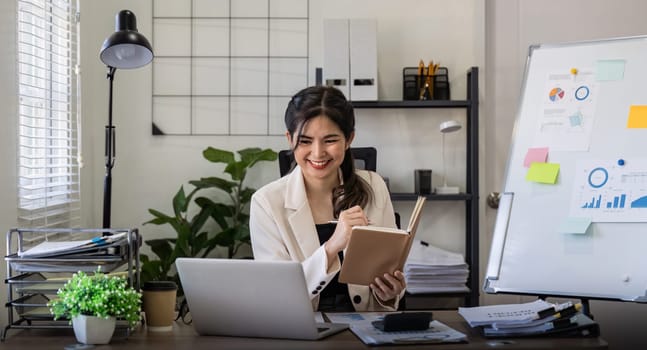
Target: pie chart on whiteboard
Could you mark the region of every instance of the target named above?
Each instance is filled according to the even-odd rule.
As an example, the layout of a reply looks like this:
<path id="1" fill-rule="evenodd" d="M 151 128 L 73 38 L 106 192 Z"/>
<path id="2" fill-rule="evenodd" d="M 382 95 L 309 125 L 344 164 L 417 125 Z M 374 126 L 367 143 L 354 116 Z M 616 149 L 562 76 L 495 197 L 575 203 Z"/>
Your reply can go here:
<path id="1" fill-rule="evenodd" d="M 561 88 L 557 87 L 554 87 L 549 93 L 549 99 L 554 102 L 561 100 L 564 97 L 565 93 Z"/>

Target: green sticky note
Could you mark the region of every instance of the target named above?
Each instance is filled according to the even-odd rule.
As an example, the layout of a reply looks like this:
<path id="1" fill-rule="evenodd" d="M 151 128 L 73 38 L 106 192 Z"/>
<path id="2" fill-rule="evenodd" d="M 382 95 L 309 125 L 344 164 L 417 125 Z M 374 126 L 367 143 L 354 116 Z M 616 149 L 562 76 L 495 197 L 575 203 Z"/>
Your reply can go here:
<path id="1" fill-rule="evenodd" d="M 527 181 L 549 184 L 555 184 L 557 180 L 557 176 L 559 172 L 560 165 L 557 163 L 546 163 L 532 162 L 526 176 Z"/>
<path id="2" fill-rule="evenodd" d="M 598 60 L 596 63 L 596 67 L 595 76 L 597 81 L 611 81 L 622 80 L 624 77 L 625 64 L 625 60 Z"/>
<path id="3" fill-rule="evenodd" d="M 575 234 L 586 234 L 587 231 L 592 221 L 591 218 L 575 217 L 569 217 L 562 221 L 558 229 L 558 233 Z"/>

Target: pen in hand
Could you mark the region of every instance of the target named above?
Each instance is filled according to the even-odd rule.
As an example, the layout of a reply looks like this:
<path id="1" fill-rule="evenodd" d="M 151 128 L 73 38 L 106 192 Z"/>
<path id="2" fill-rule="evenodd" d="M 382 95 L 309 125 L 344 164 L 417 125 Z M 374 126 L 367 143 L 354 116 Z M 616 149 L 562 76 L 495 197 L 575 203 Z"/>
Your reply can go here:
<path id="1" fill-rule="evenodd" d="M 340 221 L 336 220 L 330 220 L 326 223 L 332 224 L 336 224 Z M 369 226 L 371 223 L 370 219 L 368 222 Z"/>

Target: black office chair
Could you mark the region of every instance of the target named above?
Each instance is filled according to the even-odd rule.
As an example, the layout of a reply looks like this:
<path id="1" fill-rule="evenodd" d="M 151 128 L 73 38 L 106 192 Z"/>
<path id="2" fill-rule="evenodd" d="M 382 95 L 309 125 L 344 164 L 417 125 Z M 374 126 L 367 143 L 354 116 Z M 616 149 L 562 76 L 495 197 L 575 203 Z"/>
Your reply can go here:
<path id="1" fill-rule="evenodd" d="M 357 147 L 355 148 L 351 147 L 351 152 L 355 161 L 355 168 L 373 171 L 376 171 L 377 150 L 373 147 Z M 295 165 L 294 158 L 291 150 L 281 150 L 278 155 L 280 175 L 282 178 L 293 169 Z"/>
<path id="2" fill-rule="evenodd" d="M 355 147 L 350 149 L 354 159 L 356 168 L 365 170 L 376 171 L 377 150 L 373 147 Z M 280 176 L 282 177 L 289 173 L 295 166 L 294 158 L 291 150 L 281 150 L 278 154 Z M 400 229 L 400 215 L 396 211 L 395 216 L 396 226 Z"/>

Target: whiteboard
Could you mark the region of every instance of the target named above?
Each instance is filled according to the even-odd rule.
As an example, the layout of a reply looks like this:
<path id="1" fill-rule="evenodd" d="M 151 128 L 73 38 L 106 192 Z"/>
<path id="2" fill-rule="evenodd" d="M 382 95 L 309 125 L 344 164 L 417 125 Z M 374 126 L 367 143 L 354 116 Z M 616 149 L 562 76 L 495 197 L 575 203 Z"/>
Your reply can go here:
<path id="1" fill-rule="evenodd" d="M 532 46 L 528 54 L 519 110 L 514 128 L 512 141 L 483 289 L 488 293 L 509 293 L 647 302 L 647 120 L 647 36 L 561 44 Z M 524 164 L 530 150 L 539 155 L 537 163 Z M 528 181 L 529 172 L 533 175 L 541 174 Z M 549 176 L 557 168 L 557 177 Z"/>

